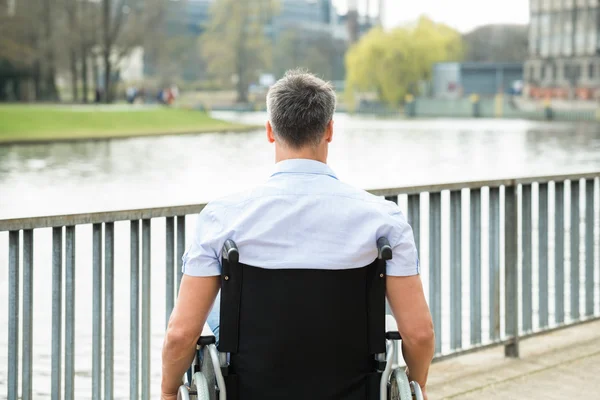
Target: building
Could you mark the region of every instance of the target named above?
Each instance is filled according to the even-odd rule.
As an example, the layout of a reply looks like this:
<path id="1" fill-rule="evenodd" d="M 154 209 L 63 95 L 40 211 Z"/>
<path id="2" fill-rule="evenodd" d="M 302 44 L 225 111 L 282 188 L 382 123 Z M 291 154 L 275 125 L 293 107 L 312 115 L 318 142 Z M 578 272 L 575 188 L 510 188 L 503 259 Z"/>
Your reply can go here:
<path id="1" fill-rule="evenodd" d="M 600 68 L 599 35 L 600 25 L 599 0 L 530 0 L 530 10 L 531 16 L 529 42 L 529 58 L 525 65 L 525 80 L 529 88 L 528 92 L 531 97 L 538 98 L 554 97 L 588 99 L 595 97 L 600 85 Z"/>
<path id="2" fill-rule="evenodd" d="M 475 94 L 484 97 L 492 97 L 499 93 L 509 94 L 512 93 L 515 82 L 523 80 L 523 65 L 520 63 L 491 63 L 469 62 L 464 63 L 448 62 L 434 64 L 433 68 L 432 89 L 433 96 L 437 98 L 450 98 L 454 99 Z"/>

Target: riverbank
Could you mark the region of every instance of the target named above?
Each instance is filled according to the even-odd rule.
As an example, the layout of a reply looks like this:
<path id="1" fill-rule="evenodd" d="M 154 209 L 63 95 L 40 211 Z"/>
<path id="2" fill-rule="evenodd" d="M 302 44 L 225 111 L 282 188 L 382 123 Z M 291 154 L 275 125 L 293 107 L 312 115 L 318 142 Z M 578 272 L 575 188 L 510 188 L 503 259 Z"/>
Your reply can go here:
<path id="1" fill-rule="evenodd" d="M 131 106 L 127 105 L 95 106 L 67 106 L 8 105 L 0 107 L 0 144 L 109 139 L 144 136 L 220 132 L 243 131 L 255 129 L 255 126 L 232 123 L 212 118 L 206 113 L 194 110 L 178 109 L 156 106 Z"/>

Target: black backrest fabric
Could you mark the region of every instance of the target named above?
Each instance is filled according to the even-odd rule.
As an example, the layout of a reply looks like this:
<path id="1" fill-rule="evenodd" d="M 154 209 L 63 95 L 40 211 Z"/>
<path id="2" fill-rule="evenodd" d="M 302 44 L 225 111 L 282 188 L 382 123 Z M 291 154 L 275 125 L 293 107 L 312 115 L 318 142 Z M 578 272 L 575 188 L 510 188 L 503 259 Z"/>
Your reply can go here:
<path id="1" fill-rule="evenodd" d="M 384 262 L 376 261 L 364 268 L 340 270 L 265 269 L 236 263 L 231 265 L 223 259 L 220 336 L 219 350 L 231 353 L 230 373 L 236 375 L 240 400 L 262 400 L 277 399 L 306 400 L 310 399 L 363 400 L 368 399 L 368 382 L 375 371 L 373 354 L 385 352 L 385 287 Z"/>

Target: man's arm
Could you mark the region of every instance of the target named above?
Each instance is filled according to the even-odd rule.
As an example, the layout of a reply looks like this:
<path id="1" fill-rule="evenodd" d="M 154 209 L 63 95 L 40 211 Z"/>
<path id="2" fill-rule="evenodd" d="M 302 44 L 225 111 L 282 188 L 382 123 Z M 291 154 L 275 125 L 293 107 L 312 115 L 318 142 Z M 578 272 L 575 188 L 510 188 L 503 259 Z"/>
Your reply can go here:
<path id="1" fill-rule="evenodd" d="M 200 277 L 195 277 L 183 274 L 179 293 L 176 304 L 170 318 L 163 346 L 162 359 L 162 399 L 176 398 L 178 389 L 182 382 L 182 377 L 189 367 L 193 357 L 197 342 L 201 334 L 205 322 L 220 288 L 220 276 Z"/>
<path id="2" fill-rule="evenodd" d="M 431 315 L 423 291 L 421 280 L 419 275 L 405 277 L 397 276 L 387 276 L 386 281 L 386 290 L 389 303 L 397 323 L 399 332 L 402 338 L 402 352 L 409 371 L 410 379 L 419 383 L 423 389 L 426 385 L 429 367 L 433 357 L 435 349 L 434 330 Z"/>

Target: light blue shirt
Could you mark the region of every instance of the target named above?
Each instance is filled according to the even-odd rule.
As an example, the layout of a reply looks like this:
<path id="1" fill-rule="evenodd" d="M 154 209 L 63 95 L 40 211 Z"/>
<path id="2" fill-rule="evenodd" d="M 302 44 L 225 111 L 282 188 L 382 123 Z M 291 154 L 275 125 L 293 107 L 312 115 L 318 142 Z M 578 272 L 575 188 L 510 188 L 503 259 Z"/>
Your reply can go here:
<path id="1" fill-rule="evenodd" d="M 215 276 L 221 273 L 220 257 L 224 242 L 231 238 L 239 247 L 241 263 L 258 267 L 273 269 L 322 269 L 335 270 L 360 268 L 371 264 L 377 257 L 377 238 L 387 237 L 393 249 L 393 259 L 387 262 L 387 274 L 391 276 L 410 276 L 419 274 L 419 263 L 412 230 L 398 206 L 394 203 L 339 181 L 332 170 L 325 164 L 317 161 L 304 159 L 293 159 L 277 163 L 274 174 L 263 184 L 248 192 L 227 197 L 210 202 L 198 216 L 194 237 L 183 257 L 183 273 L 192 276 Z"/>

